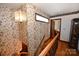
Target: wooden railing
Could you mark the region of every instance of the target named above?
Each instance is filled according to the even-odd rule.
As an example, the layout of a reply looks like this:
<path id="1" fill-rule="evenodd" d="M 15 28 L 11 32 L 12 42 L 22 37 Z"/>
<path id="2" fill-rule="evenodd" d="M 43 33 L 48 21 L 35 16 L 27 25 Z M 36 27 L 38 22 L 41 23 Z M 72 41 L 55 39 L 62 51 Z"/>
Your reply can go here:
<path id="1" fill-rule="evenodd" d="M 54 43 L 58 37 L 59 36 L 59 32 L 52 40 L 42 51 L 39 55 L 40 56 L 44 56 L 49 52 L 51 48 L 54 44 Z"/>
<path id="2" fill-rule="evenodd" d="M 35 53 L 35 57 L 37 54 L 38 56 L 40 52 L 41 52 L 43 44 L 44 44 L 45 41 L 44 37 L 45 39 L 45 35 L 44 35 L 37 49 Z"/>

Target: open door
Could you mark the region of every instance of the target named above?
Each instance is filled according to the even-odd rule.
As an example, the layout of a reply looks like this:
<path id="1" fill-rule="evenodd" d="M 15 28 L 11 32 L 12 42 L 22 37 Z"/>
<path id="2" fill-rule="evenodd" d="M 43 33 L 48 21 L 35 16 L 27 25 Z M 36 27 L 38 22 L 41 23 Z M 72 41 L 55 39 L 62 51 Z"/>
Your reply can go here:
<path id="1" fill-rule="evenodd" d="M 61 19 L 60 18 L 58 19 L 51 19 L 51 23 L 50 36 L 53 37 L 56 35 L 56 34 L 61 32 Z M 60 38 L 59 37 L 59 39 L 60 39 Z"/>

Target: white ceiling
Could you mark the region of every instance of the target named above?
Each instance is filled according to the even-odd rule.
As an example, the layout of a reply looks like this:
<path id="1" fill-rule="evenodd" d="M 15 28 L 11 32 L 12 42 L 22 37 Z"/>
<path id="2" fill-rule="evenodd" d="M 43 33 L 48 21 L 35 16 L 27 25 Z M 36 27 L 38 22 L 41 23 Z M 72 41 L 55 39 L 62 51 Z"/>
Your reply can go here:
<path id="1" fill-rule="evenodd" d="M 52 16 L 66 13 L 77 11 L 79 11 L 79 3 L 31 3 L 36 6 L 46 13 L 50 16 Z M 24 4 L 25 3 L 0 3 L 0 7 L 2 5 L 7 6 L 13 8 L 17 8 Z"/>
<path id="2" fill-rule="evenodd" d="M 79 10 L 79 3 L 34 3 L 32 4 L 38 7 L 43 11 L 45 12 L 50 16 L 52 16 L 66 13 L 77 11 Z"/>

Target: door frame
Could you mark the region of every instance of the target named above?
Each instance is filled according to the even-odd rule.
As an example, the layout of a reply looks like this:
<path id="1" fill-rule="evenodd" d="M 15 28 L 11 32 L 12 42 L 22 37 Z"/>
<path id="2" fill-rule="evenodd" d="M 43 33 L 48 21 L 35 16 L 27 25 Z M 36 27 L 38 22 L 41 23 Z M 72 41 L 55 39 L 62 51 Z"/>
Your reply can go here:
<path id="1" fill-rule="evenodd" d="M 54 26 L 51 26 L 56 24 L 53 24 L 54 22 L 51 18 L 50 23 L 50 37 L 51 39 L 53 34 L 54 35 L 53 33 L 55 32 L 51 30 L 54 30 Z M 52 27 L 53 27 L 53 28 L 52 29 Z"/>
<path id="2" fill-rule="evenodd" d="M 60 35 L 61 33 L 61 20 L 63 19 L 59 18 L 55 18 L 57 19 L 51 19 L 50 24 L 50 37 L 51 37 L 53 33 L 52 34 L 53 30 L 52 32 L 52 27 L 53 23 L 52 25 L 53 20 L 60 20 Z M 54 26 L 55 28 L 55 24 L 54 22 Z"/>

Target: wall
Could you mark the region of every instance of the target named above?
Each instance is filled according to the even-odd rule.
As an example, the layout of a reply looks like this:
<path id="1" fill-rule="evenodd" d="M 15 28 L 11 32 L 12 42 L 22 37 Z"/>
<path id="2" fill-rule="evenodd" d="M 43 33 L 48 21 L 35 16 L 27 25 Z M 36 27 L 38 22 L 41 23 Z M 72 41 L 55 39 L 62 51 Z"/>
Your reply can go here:
<path id="1" fill-rule="evenodd" d="M 19 39 L 19 27 L 18 29 L 19 25 L 18 27 L 18 22 L 15 22 L 14 11 L 14 10 L 9 8 L 6 6 L 0 6 L 0 55 L 9 55 L 9 56 L 19 52 L 20 50 L 21 52 L 22 46 L 21 41 Z"/>
<path id="2" fill-rule="evenodd" d="M 79 18 L 79 13 L 75 14 L 69 15 L 57 17 L 50 18 L 52 19 L 56 19 L 61 18 L 61 35 L 60 40 L 61 40 L 69 42 L 70 33 L 71 23 L 72 19 L 77 18 Z"/>
<path id="3" fill-rule="evenodd" d="M 40 43 L 44 35 L 45 35 L 45 39 L 49 38 L 50 34 L 50 23 L 46 23 L 35 21 L 35 13 L 38 13 L 44 16 L 48 17 L 46 14 L 36 7 L 31 4 L 27 4 L 26 7 L 27 5 L 27 21 L 28 19 L 27 25 L 28 39 L 28 44 L 29 42 L 28 49 L 29 51 L 33 56 L 35 52 L 39 46 Z"/>
<path id="4" fill-rule="evenodd" d="M 45 14 L 47 13 L 42 12 L 39 8 L 36 7 L 31 4 L 24 4 L 23 6 L 19 6 L 21 7 L 17 9 L 18 8 L 11 9 L 8 7 L 4 6 L 0 6 L 0 55 L 12 55 L 16 53 L 19 53 L 22 49 L 22 42 L 26 44 L 27 46 L 28 44 L 28 52 L 32 54 L 33 56 L 35 52 L 39 46 L 40 43 L 44 35 L 45 35 L 45 38 L 43 39 L 46 39 L 50 37 L 50 23 L 46 23 L 35 21 L 35 13 L 38 13 L 44 16 L 48 17 L 49 16 Z M 14 12 L 19 10 L 20 9 L 24 12 L 26 13 L 26 21 L 21 23 L 17 21 L 15 21 L 15 17 Z"/>
<path id="5" fill-rule="evenodd" d="M 55 24 L 55 29 L 56 31 L 60 31 L 60 20 L 54 20 Z"/>

